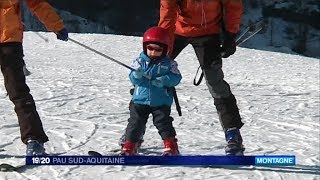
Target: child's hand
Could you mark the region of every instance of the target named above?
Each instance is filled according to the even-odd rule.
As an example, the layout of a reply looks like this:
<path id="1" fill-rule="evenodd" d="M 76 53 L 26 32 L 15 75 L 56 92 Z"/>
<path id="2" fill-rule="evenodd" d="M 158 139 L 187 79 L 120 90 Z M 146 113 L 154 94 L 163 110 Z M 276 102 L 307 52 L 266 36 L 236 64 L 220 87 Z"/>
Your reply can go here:
<path id="1" fill-rule="evenodd" d="M 164 86 L 163 83 L 162 79 L 163 78 L 160 77 L 156 78 L 157 79 L 151 81 L 151 84 L 155 86 L 160 88 Z"/>
<path id="2" fill-rule="evenodd" d="M 141 79 L 144 73 L 144 72 L 141 67 L 133 71 L 133 76 L 137 79 Z"/>

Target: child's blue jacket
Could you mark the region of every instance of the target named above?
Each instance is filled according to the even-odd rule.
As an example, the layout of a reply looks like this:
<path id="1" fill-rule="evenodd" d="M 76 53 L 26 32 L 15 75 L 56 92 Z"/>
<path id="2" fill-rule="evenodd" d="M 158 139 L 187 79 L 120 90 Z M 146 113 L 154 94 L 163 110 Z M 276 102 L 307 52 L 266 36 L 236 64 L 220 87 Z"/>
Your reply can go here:
<path id="1" fill-rule="evenodd" d="M 152 79 L 148 79 L 145 77 L 138 79 L 133 76 L 133 70 L 130 72 L 129 77 L 131 81 L 134 86 L 134 92 L 132 100 L 135 104 L 139 104 L 148 105 L 152 107 L 166 105 L 171 106 L 173 102 L 173 93 L 170 87 L 173 87 L 179 84 L 182 78 L 177 66 L 177 62 L 171 59 L 167 56 L 163 58 L 156 60 L 157 61 L 150 59 L 143 51 L 138 58 L 132 62 L 131 66 L 135 69 L 142 68 L 146 75 L 150 76 Z M 160 77 L 165 87 L 160 88 L 155 86 L 150 82 L 158 77 Z"/>

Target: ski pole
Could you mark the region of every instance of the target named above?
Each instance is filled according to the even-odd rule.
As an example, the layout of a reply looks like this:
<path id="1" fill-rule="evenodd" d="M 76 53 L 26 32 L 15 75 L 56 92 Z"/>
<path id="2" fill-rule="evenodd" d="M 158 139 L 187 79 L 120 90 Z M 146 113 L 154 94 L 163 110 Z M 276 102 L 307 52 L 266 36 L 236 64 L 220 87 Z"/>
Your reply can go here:
<path id="1" fill-rule="evenodd" d="M 239 34 L 239 37 L 235 40 L 238 41 L 249 31 L 251 27 L 249 25 L 243 32 L 240 36 Z"/>
<path id="2" fill-rule="evenodd" d="M 240 44 L 238 43 L 243 43 L 239 40 L 241 40 L 241 38 L 249 32 L 252 32 L 253 33 L 257 31 L 256 29 L 256 25 L 257 27 L 259 24 L 259 29 L 261 26 L 263 30 L 262 24 L 263 25 L 265 21 L 266 20 L 262 19 L 250 25 L 248 25 L 242 33 L 243 34 L 241 34 L 237 37 L 236 42 L 238 42 L 237 46 L 238 45 Z M 251 35 L 250 37 L 246 39 L 246 40 L 252 37 Z M 261 29 L 258 30 L 258 31 L 259 32 Z"/>
<path id="3" fill-rule="evenodd" d="M 254 30 L 250 35 L 245 38 L 241 40 L 242 37 L 249 32 L 250 29 L 254 27 L 252 26 L 248 26 L 250 27 L 246 28 L 244 32 L 237 38 L 235 44 L 236 42 L 236 46 L 238 46 L 245 42 L 253 36 L 259 32 L 263 29 L 263 26 L 261 26 L 257 29 Z M 222 52 L 221 55 L 222 57 L 224 54 L 224 52 Z"/>
<path id="4" fill-rule="evenodd" d="M 263 29 L 264 28 L 260 27 L 256 30 L 250 35 L 244 39 L 240 41 L 239 41 L 235 44 L 237 44 L 237 46 L 243 43 L 249 39 Z"/>
<path id="5" fill-rule="evenodd" d="M 259 32 L 266 27 L 266 25 L 267 21 L 263 19 L 262 19 L 257 22 L 251 25 L 246 28 L 244 33 L 240 35 L 241 36 L 237 39 L 236 44 L 237 46 L 243 43 Z M 241 39 L 247 32 L 251 32 L 251 34 L 245 38 L 241 40 Z M 258 25 L 258 29 L 257 27 Z"/>
<path id="6" fill-rule="evenodd" d="M 111 57 L 96 50 L 88 46 L 73 39 L 69 37 L 68 40 L 70 40 L 70 41 L 75 43 L 85 48 L 102 56 L 114 62 L 127 68 L 131 70 L 135 70 L 135 69 L 115 59 Z M 147 79 L 151 79 L 152 78 L 148 75 L 144 74 L 143 76 L 147 78 Z"/>
<path id="7" fill-rule="evenodd" d="M 33 32 L 36 34 L 42 39 L 46 42 L 50 41 L 48 39 L 48 38 L 45 37 L 38 32 Z"/>
<path id="8" fill-rule="evenodd" d="M 244 39 L 241 40 L 242 37 L 250 31 L 250 29 L 254 28 L 254 26 L 250 26 L 246 28 L 242 34 L 237 38 L 235 44 L 236 42 L 236 46 L 238 46 L 246 41 L 259 32 L 265 27 L 261 25 L 263 24 L 260 24 L 260 27 L 256 29 L 248 36 Z M 194 85 L 197 86 L 200 84 L 204 75 L 203 71 L 202 71 L 199 79 L 197 83 L 195 80 L 194 78 Z M 223 52 L 219 54 L 222 56 L 220 57 L 224 56 L 225 53 Z M 258 21 L 261 22 L 263 21 Z M 200 66 L 199 67 L 200 69 Z M 197 72 L 198 74 L 198 71 Z M 197 74 L 196 75 L 197 77 Z"/>

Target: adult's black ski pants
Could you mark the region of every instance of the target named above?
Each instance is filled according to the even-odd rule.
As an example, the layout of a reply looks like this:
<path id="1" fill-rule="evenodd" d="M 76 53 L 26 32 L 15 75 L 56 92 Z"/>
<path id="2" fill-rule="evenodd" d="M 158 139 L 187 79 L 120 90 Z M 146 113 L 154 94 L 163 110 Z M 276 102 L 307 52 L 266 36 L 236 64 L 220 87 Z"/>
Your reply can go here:
<path id="1" fill-rule="evenodd" d="M 20 128 L 21 139 L 24 144 L 29 138 L 31 139 L 38 140 L 41 144 L 49 140 L 45 133 L 43 129 L 42 123 L 38 114 L 33 97 L 30 93 L 30 90 L 26 83 L 25 74 L 24 76 L 23 69 L 24 62 L 23 57 L 23 50 L 22 43 L 18 42 L 11 43 L 0 43 L 0 61 L 1 69 L 4 79 L 4 84 L 10 100 L 14 103 L 14 109 L 17 115 Z"/>
<path id="2" fill-rule="evenodd" d="M 173 47 L 172 58 L 176 58 L 179 54 L 187 45 L 191 44 L 194 49 L 202 70 L 204 74 L 209 91 L 214 99 L 214 103 L 216 107 L 219 117 L 222 126 L 224 130 L 235 127 L 239 129 L 243 126 L 239 112 L 236 100 L 230 89 L 229 85 L 224 79 L 224 74 L 222 68 L 222 59 L 220 53 L 220 38 L 219 34 L 212 34 L 214 35 L 209 35 L 197 37 L 185 37 L 176 35 Z"/>

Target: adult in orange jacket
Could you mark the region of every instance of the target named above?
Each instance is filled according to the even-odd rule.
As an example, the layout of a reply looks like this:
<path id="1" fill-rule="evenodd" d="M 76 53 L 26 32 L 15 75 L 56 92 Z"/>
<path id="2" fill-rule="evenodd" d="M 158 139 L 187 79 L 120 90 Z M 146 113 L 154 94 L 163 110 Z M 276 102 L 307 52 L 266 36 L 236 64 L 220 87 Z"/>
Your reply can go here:
<path id="1" fill-rule="evenodd" d="M 14 104 L 19 123 L 22 142 L 27 145 L 26 155 L 45 155 L 45 150 L 42 144 L 48 141 L 48 138 L 45 133 L 38 112 L 37 112 L 34 100 L 26 83 L 23 68 L 24 63 L 22 42 L 23 36 L 23 26 L 21 20 L 21 6 L 19 0 L 0 0 L 0 60 L 1 70 L 3 74 L 5 87 L 9 96 L 9 98 Z M 32 13 L 44 24 L 49 31 L 53 31 L 57 34 L 57 38 L 64 41 L 68 40 L 68 32 L 64 27 L 64 23 L 49 4 L 42 0 L 25 0 Z"/>
<path id="2" fill-rule="evenodd" d="M 242 143 L 242 138 L 239 130 L 243 125 L 235 98 L 230 89 L 229 85 L 224 79 L 224 75 L 222 69 L 222 57 L 226 58 L 235 53 L 236 49 L 235 37 L 239 29 L 240 22 L 242 11 L 242 0 L 160 0 L 160 17 L 159 26 L 169 30 L 171 39 L 170 53 L 173 60 L 189 43 L 193 46 L 206 80 L 206 83 L 213 98 L 219 117 L 220 121 L 225 132 L 225 136 L 227 143 L 225 150 L 227 155 L 242 155 L 244 150 Z M 222 43 L 220 37 L 223 33 Z"/>

